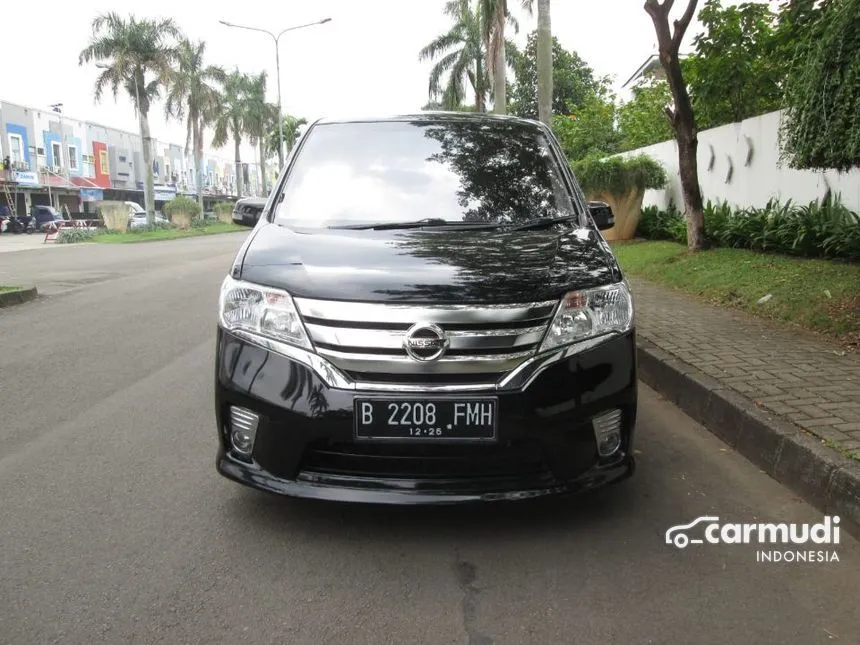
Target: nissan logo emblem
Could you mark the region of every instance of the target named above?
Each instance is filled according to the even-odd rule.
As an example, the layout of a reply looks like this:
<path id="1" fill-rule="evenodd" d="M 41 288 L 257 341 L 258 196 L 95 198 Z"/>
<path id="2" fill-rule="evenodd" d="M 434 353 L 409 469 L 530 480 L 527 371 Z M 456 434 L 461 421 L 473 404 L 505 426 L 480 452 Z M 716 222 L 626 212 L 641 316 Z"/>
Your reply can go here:
<path id="1" fill-rule="evenodd" d="M 442 329 L 436 325 L 432 324 L 419 323 L 414 325 L 407 331 L 403 341 L 403 346 L 408 356 L 416 361 L 425 362 L 437 360 L 443 356 L 450 344 L 450 340 Z"/>

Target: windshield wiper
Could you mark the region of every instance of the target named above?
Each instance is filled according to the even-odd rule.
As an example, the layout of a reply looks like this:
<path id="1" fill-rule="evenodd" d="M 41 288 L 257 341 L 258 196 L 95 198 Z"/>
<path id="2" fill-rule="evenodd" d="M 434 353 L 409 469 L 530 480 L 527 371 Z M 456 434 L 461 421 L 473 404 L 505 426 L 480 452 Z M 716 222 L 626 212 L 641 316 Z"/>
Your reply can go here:
<path id="1" fill-rule="evenodd" d="M 424 218 L 426 219 L 398 222 L 380 222 L 369 224 L 343 225 L 329 227 L 330 229 L 361 230 L 383 230 L 406 229 L 449 226 L 453 227 L 488 228 L 492 228 L 496 226 L 495 224 L 490 224 L 455 221 L 451 221 L 440 218 Z"/>
<path id="2" fill-rule="evenodd" d="M 555 217 L 544 217 L 535 219 L 519 225 L 508 227 L 504 230 L 511 231 L 531 230 L 535 229 L 548 228 L 557 223 L 573 221 L 574 220 L 578 220 L 578 216 L 574 215 L 569 216 Z"/>

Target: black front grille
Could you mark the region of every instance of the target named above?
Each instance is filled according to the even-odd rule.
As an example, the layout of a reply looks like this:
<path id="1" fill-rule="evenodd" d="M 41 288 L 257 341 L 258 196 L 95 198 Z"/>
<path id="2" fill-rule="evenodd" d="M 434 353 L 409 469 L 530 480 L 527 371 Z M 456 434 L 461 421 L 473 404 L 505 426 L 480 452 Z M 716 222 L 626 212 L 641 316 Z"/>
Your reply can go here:
<path id="1" fill-rule="evenodd" d="M 366 372 L 344 371 L 345 374 L 354 380 L 365 383 L 390 383 L 414 385 L 432 385 L 436 384 L 449 385 L 468 385 L 496 383 L 500 378 L 500 373 L 446 373 L 438 374 L 428 373 L 396 374 L 381 372 Z"/>
<path id="2" fill-rule="evenodd" d="M 306 450 L 300 469 L 304 472 L 361 477 L 423 479 L 470 479 L 493 478 L 497 479 L 542 476 L 551 477 L 539 443 L 531 441 L 520 441 L 509 444 L 488 446 L 477 445 L 387 444 L 341 443 L 322 441 L 310 445 Z"/>

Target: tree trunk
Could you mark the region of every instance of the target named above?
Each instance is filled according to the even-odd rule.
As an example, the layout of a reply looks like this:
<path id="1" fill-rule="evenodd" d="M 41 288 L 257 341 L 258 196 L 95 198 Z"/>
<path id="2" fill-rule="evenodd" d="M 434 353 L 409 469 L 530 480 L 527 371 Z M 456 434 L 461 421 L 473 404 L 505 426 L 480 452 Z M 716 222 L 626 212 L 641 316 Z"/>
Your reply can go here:
<path id="1" fill-rule="evenodd" d="M 268 192 L 266 174 L 265 135 L 266 133 L 262 132 L 259 138 L 260 166 L 261 174 L 261 181 L 263 196 L 268 197 Z"/>
<path id="2" fill-rule="evenodd" d="M 678 146 L 680 176 L 685 209 L 688 249 L 694 251 L 704 249 L 703 216 L 703 202 L 698 177 L 698 165 L 697 158 L 698 140 L 691 100 L 682 73 L 678 56 L 669 54 L 665 55 L 661 54 L 661 59 L 666 70 L 675 108 L 670 119 Z"/>
<path id="3" fill-rule="evenodd" d="M 155 225 L 155 214 L 154 183 L 152 163 L 152 142 L 148 120 L 148 109 L 142 108 L 138 110 L 139 120 L 139 126 L 143 149 L 144 177 L 144 207 L 146 211 L 147 225 L 151 227 Z"/>
<path id="4" fill-rule="evenodd" d="M 680 19 L 674 21 L 674 34 L 669 28 L 669 14 L 674 1 L 645 0 L 645 10 L 652 19 L 658 40 L 660 62 L 665 72 L 673 98 L 674 110 L 666 110 L 678 145 L 680 175 L 684 201 L 687 230 L 688 250 L 693 251 L 701 250 L 705 245 L 703 219 L 703 202 L 698 177 L 697 151 L 698 143 L 696 123 L 688 90 L 682 72 L 679 57 L 679 49 L 686 30 L 694 15 L 698 0 L 689 0 L 684 13 Z"/>
<path id="5" fill-rule="evenodd" d="M 503 23 L 500 28 L 500 32 L 496 37 L 501 39 L 502 44 L 496 49 L 493 74 L 494 78 L 494 112 L 497 114 L 506 114 L 507 101 L 506 92 L 506 59 L 505 55 Z"/>
<path id="6" fill-rule="evenodd" d="M 685 208 L 685 216 L 687 227 L 687 236 L 688 250 L 693 251 L 700 250 L 705 247 L 703 202 L 698 177 L 697 148 L 698 144 L 697 135 L 692 124 L 683 124 L 680 111 L 675 118 L 678 123 L 675 134 L 678 145 L 680 175 Z M 688 115 L 692 119 L 692 110 Z"/>
<path id="7" fill-rule="evenodd" d="M 236 185 L 238 198 L 242 198 L 243 194 L 243 179 L 241 165 L 240 142 L 239 138 L 234 136 L 235 163 Z"/>
<path id="8" fill-rule="evenodd" d="M 475 111 L 481 113 L 486 112 L 486 90 L 484 82 L 485 73 L 483 57 L 477 57 L 475 61 L 475 81 L 474 85 L 475 95 Z"/>
<path id="9" fill-rule="evenodd" d="M 492 32 L 489 39 L 491 50 L 492 63 L 490 67 L 493 79 L 492 84 L 494 107 L 493 111 L 497 114 L 506 114 L 507 103 L 505 33 L 505 25 L 507 14 L 507 0 L 495 0 L 493 16 L 489 17 L 492 23 Z"/>
<path id="10" fill-rule="evenodd" d="M 196 178 L 196 187 L 197 198 L 202 212 L 203 206 L 203 128 L 202 123 L 198 121 L 194 123 L 193 141 L 194 153 L 194 159 Z"/>
<path id="11" fill-rule="evenodd" d="M 539 120 L 548 126 L 551 126 L 552 116 L 553 78 L 552 43 L 550 11 L 550 0 L 538 0 L 537 58 L 538 84 L 538 112 Z"/>

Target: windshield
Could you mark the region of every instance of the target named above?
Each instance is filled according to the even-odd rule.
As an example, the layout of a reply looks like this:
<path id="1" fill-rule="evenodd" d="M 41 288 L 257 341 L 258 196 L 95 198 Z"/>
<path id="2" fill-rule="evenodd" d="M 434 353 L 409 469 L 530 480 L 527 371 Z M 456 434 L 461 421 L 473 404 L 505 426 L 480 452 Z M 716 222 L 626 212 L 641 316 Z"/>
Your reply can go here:
<path id="1" fill-rule="evenodd" d="M 321 227 L 430 220 L 458 223 L 493 224 L 520 224 L 539 218 L 577 216 L 576 211 L 544 134 L 534 125 L 504 120 L 426 120 L 316 125 L 310 130 L 292 168 L 275 215 L 277 223 L 295 227 Z"/>

